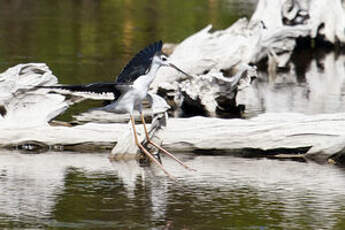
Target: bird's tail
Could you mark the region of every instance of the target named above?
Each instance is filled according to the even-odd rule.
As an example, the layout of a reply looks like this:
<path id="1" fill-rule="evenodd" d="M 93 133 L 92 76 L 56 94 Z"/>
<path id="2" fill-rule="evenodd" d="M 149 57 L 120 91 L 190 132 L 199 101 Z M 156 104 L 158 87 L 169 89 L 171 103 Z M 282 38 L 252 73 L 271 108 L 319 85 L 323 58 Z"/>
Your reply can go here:
<path id="1" fill-rule="evenodd" d="M 93 99 L 97 99 L 97 97 L 101 97 L 98 99 L 107 99 L 103 97 L 108 94 L 112 94 L 112 98 L 108 99 L 113 99 L 118 97 L 120 95 L 120 91 L 116 88 L 116 83 L 112 82 L 110 83 L 94 83 L 86 85 L 65 85 L 43 86 L 36 86 L 36 89 L 49 89 L 54 92 L 59 93 L 66 94 L 70 94 L 77 95 L 85 97 L 90 97 Z"/>

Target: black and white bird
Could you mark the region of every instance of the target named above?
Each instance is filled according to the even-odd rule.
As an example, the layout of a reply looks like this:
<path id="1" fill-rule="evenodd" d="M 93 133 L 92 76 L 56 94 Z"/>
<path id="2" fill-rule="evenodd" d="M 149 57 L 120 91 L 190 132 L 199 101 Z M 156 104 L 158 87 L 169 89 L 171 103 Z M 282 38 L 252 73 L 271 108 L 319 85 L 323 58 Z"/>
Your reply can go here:
<path id="1" fill-rule="evenodd" d="M 189 170 L 190 168 L 179 160 L 172 154 L 157 144 L 151 141 L 146 126 L 142 109 L 142 101 L 147 95 L 150 85 L 156 76 L 159 69 L 164 66 L 173 68 L 182 73 L 190 77 L 190 76 L 170 62 L 168 57 L 162 52 L 162 40 L 149 45 L 139 52 L 134 57 L 124 68 L 118 76 L 116 82 L 109 82 L 93 83 L 86 85 L 69 85 L 47 86 L 42 86 L 45 88 L 67 90 L 73 92 L 107 93 L 112 93 L 114 96 L 114 101 L 103 108 L 104 110 L 115 113 L 129 113 L 130 119 L 132 125 L 135 143 L 144 154 L 145 154 L 163 170 L 168 176 L 172 177 L 161 164 L 139 141 L 136 130 L 133 115 L 134 110 L 138 110 L 143 124 L 146 136 L 147 142 L 168 155 Z"/>

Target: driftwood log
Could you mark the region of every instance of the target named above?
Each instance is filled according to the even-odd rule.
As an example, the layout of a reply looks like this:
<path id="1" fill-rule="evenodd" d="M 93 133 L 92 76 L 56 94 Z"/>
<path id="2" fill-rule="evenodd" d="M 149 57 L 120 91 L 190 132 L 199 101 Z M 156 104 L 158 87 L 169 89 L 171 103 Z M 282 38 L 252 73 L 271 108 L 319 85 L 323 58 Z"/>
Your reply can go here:
<path id="1" fill-rule="evenodd" d="M 170 118 L 166 129 L 161 130 L 166 124 L 166 118 L 165 114 L 166 104 L 162 103 L 156 107 L 157 114 L 150 128 L 152 135 L 157 133 L 164 146 L 174 152 L 191 152 L 199 154 L 225 154 L 252 157 L 265 156 L 274 157 L 296 157 L 300 159 L 312 159 L 321 162 L 326 162 L 331 159 L 342 163 L 345 144 L 345 135 L 343 128 L 345 121 L 345 114 L 304 115 L 287 113 L 265 114 L 247 120 L 241 119 L 226 119 L 199 117 L 189 118 Z M 48 121 L 66 108 L 72 101 L 59 94 L 49 93 L 45 90 L 31 90 L 32 85 L 42 84 L 46 82 L 55 82 L 55 78 L 45 64 L 27 64 L 14 67 L 1 75 L 2 89 L 3 111 L 0 122 L 1 135 L 0 140 L 0 147 L 15 147 L 26 150 L 35 150 L 46 149 L 65 150 L 92 151 L 109 150 L 117 143 L 112 152 L 115 155 L 121 153 L 136 153 L 137 149 L 132 138 L 130 127 L 127 123 L 96 123 L 96 119 L 92 122 L 71 127 L 55 125 L 49 125 Z M 141 124 L 138 128 L 143 142 L 144 138 Z M 112 115 L 109 114 L 100 115 L 101 111 L 90 111 L 104 117 Z M 38 83 L 38 79 L 45 80 Z"/>
<path id="2" fill-rule="evenodd" d="M 235 103 L 234 101 L 238 90 L 237 87 L 231 89 L 227 88 L 224 94 L 224 88 L 213 84 L 227 78 L 231 81 L 237 81 L 232 77 L 245 65 L 259 62 L 264 59 L 268 59 L 269 70 L 274 70 L 278 67 L 284 67 L 288 65 L 292 52 L 295 48 L 299 38 L 313 39 L 342 47 L 345 43 L 345 0 L 326 1 L 320 0 L 259 0 L 256 10 L 249 21 L 244 18 L 240 19 L 228 28 L 220 31 L 211 32 L 212 26 L 208 26 L 199 32 L 189 37 L 176 46 L 170 57 L 172 61 L 186 71 L 194 75 L 194 79 L 188 79 L 172 70 L 163 68 L 153 84 L 153 90 L 168 99 L 174 99 L 172 104 L 194 106 L 205 113 L 203 114 L 214 115 L 219 110 L 230 110 Z M 243 81 L 250 82 L 250 77 L 257 75 L 249 74 Z M 205 95 L 205 89 L 209 90 Z M 180 106 L 175 106 L 180 109 Z"/>

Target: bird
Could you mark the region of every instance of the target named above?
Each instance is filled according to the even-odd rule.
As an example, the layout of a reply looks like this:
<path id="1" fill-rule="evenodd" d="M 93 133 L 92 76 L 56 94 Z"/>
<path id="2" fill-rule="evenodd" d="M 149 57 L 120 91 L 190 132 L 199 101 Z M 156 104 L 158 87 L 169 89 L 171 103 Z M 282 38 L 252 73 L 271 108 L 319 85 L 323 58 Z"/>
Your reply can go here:
<path id="1" fill-rule="evenodd" d="M 134 139 L 135 143 L 140 150 L 156 164 L 162 169 L 165 174 L 172 178 L 173 177 L 163 166 L 139 141 L 134 120 L 133 113 L 137 109 L 139 112 L 144 129 L 147 143 L 152 145 L 176 161 L 187 169 L 194 170 L 181 161 L 171 153 L 150 139 L 144 118 L 143 111 L 142 100 L 147 96 L 149 88 L 156 76 L 158 71 L 162 67 L 168 67 L 173 68 L 178 71 L 189 77 L 192 77 L 172 63 L 170 61 L 167 55 L 162 52 L 163 41 L 157 41 L 147 46 L 136 54 L 122 70 L 114 82 L 98 82 L 85 85 L 67 85 L 45 86 L 40 86 L 40 88 L 56 89 L 61 90 L 66 90 L 72 92 L 85 92 L 102 94 L 105 93 L 112 93 L 114 96 L 114 100 L 110 103 L 102 108 L 108 112 L 124 114 L 123 113 L 129 114 L 130 122 L 132 126 Z"/>

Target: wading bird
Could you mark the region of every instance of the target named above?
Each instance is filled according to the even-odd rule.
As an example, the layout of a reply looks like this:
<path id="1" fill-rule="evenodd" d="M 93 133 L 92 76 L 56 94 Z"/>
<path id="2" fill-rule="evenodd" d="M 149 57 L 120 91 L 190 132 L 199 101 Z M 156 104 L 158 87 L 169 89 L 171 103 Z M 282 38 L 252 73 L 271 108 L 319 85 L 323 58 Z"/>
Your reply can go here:
<path id="1" fill-rule="evenodd" d="M 134 57 L 124 68 L 118 76 L 116 82 L 109 82 L 93 83 L 86 85 L 69 85 L 47 86 L 43 86 L 43 88 L 58 89 L 74 92 L 108 93 L 113 93 L 115 100 L 103 108 L 104 110 L 115 113 L 129 113 L 131 123 L 133 130 L 134 140 L 139 149 L 145 154 L 165 172 L 170 177 L 172 177 L 162 165 L 139 141 L 136 130 L 133 115 L 133 110 L 138 110 L 143 124 L 146 137 L 148 143 L 154 146 L 175 160 L 186 168 L 190 169 L 188 166 L 179 160 L 172 154 L 157 144 L 151 141 L 146 126 L 142 109 L 142 101 L 147 95 L 150 85 L 154 79 L 160 67 L 164 66 L 173 68 L 182 73 L 190 77 L 189 75 L 171 63 L 166 55 L 162 51 L 162 40 L 149 45 L 139 52 Z"/>

